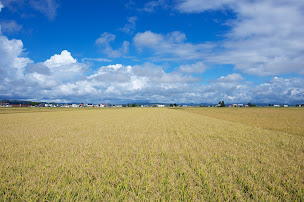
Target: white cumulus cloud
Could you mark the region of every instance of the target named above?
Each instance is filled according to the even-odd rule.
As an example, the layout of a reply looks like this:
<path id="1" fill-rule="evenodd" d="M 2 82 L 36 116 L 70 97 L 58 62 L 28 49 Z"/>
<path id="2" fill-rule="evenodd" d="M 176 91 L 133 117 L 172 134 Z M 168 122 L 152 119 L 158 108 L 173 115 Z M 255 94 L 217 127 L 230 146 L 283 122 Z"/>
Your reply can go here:
<path id="1" fill-rule="evenodd" d="M 59 67 L 65 65 L 75 64 L 77 61 L 71 55 L 71 53 L 66 50 L 64 50 L 60 53 L 62 54 L 56 54 L 49 59 L 44 62 L 45 65 L 50 68 L 54 68 Z"/>
<path id="2" fill-rule="evenodd" d="M 175 60 L 181 60 L 198 59 L 206 55 L 207 51 L 208 53 L 214 45 L 210 43 L 196 44 L 189 43 L 185 42 L 187 36 L 183 33 L 178 31 L 171 32 L 166 35 L 155 33 L 151 31 L 146 31 L 142 33 L 137 33 L 133 39 L 133 41 L 138 50 L 141 51 L 144 49 L 148 49 L 152 51 L 154 56 L 158 59 Z"/>
<path id="3" fill-rule="evenodd" d="M 179 67 L 181 72 L 188 73 L 201 73 L 205 72 L 208 68 L 208 66 L 206 66 L 203 62 L 199 61 L 199 62 L 192 64 L 182 65 Z"/>
<path id="4" fill-rule="evenodd" d="M 232 73 L 234 74 L 229 74 L 226 76 L 221 76 L 218 80 L 217 78 L 217 82 L 222 83 L 237 82 L 241 80 L 243 80 L 243 78 L 240 74 L 236 73 Z"/>
<path id="5" fill-rule="evenodd" d="M 2 9 L 3 7 L 4 9 L 4 6 L 0 0 L 0 13 Z"/>
<path id="6" fill-rule="evenodd" d="M 176 103 L 188 102 L 197 103 L 218 103 L 218 101 L 223 100 L 227 103 L 237 102 L 248 103 L 246 102 L 259 103 L 303 103 L 304 97 L 304 79 L 297 76 L 286 78 L 279 76 L 275 76 L 270 80 L 257 84 L 246 81 L 245 76 L 240 73 L 233 73 L 213 79 L 206 83 L 201 82 L 203 78 L 200 76 L 193 76 L 192 73 L 203 73 L 207 68 L 204 61 L 200 60 L 193 63 L 186 63 L 175 70 L 168 72 L 165 67 L 151 63 L 146 63 L 134 65 L 128 65 L 115 63 L 103 66 L 95 70 L 87 71 L 89 65 L 76 60 L 68 50 L 64 50 L 60 53 L 55 54 L 45 61 L 36 63 L 26 56 L 25 49 L 21 40 L 9 39 L 0 33 L 0 97 L 3 99 L 29 99 L 39 101 L 91 102 L 96 103 L 100 102 L 125 103 L 135 101 L 142 101 Z M 160 46 L 165 49 L 158 52 L 170 53 L 176 57 L 176 53 L 169 48 L 184 47 L 186 43 L 186 37 L 183 33 L 177 32 L 173 32 L 165 35 L 148 32 L 148 35 L 155 37 L 154 42 L 144 43 L 144 41 L 138 40 L 138 46 L 144 48 L 148 48 L 157 50 L 155 46 Z M 146 36 L 143 32 L 142 35 L 138 35 L 139 39 Z"/>
<path id="7" fill-rule="evenodd" d="M 229 20 L 227 23 L 231 28 L 225 36 L 225 40 L 216 43 L 217 50 L 213 51 L 211 54 L 204 58 L 215 64 L 230 64 L 234 65 L 236 70 L 239 70 L 247 74 L 262 76 L 269 75 L 280 75 L 290 73 L 304 74 L 303 62 L 304 58 L 303 54 L 304 48 L 304 25 L 302 22 L 304 18 L 304 1 L 300 0 L 285 1 L 281 0 L 267 0 L 263 1 L 257 0 L 252 1 L 248 0 L 241 1 L 233 0 L 218 0 L 214 1 L 204 0 L 183 0 L 178 3 L 176 7 L 180 12 L 193 13 L 197 13 L 209 11 L 230 10 L 236 14 L 236 19 Z"/>
<path id="8" fill-rule="evenodd" d="M 21 40 L 18 40 L 14 39 L 10 40 L 5 36 L 1 35 L 1 32 L 0 34 L 0 76 L 2 83 L 4 80 L 9 81 L 13 81 L 13 80 L 21 78 L 23 74 L 24 69 L 26 65 L 32 62 L 29 58 L 21 56 L 24 52 L 23 44 Z"/>

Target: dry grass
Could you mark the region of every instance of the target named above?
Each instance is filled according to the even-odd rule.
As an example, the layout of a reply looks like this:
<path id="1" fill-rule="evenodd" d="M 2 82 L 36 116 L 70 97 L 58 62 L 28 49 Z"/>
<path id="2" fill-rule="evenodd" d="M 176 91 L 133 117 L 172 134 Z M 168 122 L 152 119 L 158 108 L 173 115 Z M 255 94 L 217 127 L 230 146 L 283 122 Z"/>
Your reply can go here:
<path id="1" fill-rule="evenodd" d="M 220 200 L 281 200 L 304 201 L 304 137 L 292 134 L 234 122 L 216 119 L 181 110 L 150 108 L 123 108 L 121 109 L 105 109 L 51 110 L 39 113 L 27 109 L 29 113 L 25 111 L 0 114 L 1 127 L 0 132 L 0 199 L 25 201 L 34 200 L 76 200 L 80 201 L 91 200 L 207 200 L 215 201 Z"/>

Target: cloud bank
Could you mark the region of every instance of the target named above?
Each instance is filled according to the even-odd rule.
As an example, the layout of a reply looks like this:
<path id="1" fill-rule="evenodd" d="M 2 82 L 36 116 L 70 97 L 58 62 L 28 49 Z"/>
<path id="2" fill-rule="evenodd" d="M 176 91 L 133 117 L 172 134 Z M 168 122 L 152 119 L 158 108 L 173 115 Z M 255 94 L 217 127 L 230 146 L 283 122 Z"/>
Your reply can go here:
<path id="1" fill-rule="evenodd" d="M 203 72 L 206 67 L 202 62 L 195 63 L 189 66 L 186 65 L 182 66 L 177 70 L 169 73 L 164 71 L 163 67 L 150 63 L 146 63 L 134 66 L 119 64 L 113 64 L 99 67 L 94 73 L 87 75 L 85 74 L 88 68 L 86 63 L 78 62 L 69 51 L 65 50 L 58 54 L 55 54 L 45 61 L 40 63 L 35 63 L 27 57 L 21 56 L 25 54 L 22 41 L 13 39 L 11 40 L 1 34 L 0 39 L 0 57 L 5 59 L 0 60 L 0 69 L 1 73 L 0 84 L 0 97 L 10 99 L 30 99 L 47 101 L 70 102 L 110 102 L 117 103 L 124 102 L 129 102 L 133 100 L 143 100 L 153 102 L 190 102 L 197 103 L 210 102 L 215 103 L 222 99 L 228 102 L 249 102 L 249 101 L 270 103 L 273 102 L 296 103 L 304 100 L 303 78 L 293 78 L 287 79 L 276 77 L 264 83 L 257 85 L 248 82 L 239 74 L 235 73 L 223 76 L 206 84 L 202 84 L 202 78 L 193 76 L 191 72 Z"/>
<path id="2" fill-rule="evenodd" d="M 236 14 L 236 18 L 226 22 L 232 28 L 226 35 L 226 39 L 216 44 L 218 50 L 213 51 L 213 53 L 204 58 L 210 62 L 221 64 L 231 64 L 235 66 L 235 70 L 239 70 L 247 74 L 262 76 L 271 75 L 279 75 L 289 73 L 293 73 L 304 74 L 303 62 L 304 56 L 304 25 L 301 20 L 304 19 L 304 1 L 298 0 L 286 1 L 276 0 L 257 1 L 218 0 L 214 1 L 204 0 L 182 0 L 175 8 L 182 13 L 197 13 L 230 10 Z"/>

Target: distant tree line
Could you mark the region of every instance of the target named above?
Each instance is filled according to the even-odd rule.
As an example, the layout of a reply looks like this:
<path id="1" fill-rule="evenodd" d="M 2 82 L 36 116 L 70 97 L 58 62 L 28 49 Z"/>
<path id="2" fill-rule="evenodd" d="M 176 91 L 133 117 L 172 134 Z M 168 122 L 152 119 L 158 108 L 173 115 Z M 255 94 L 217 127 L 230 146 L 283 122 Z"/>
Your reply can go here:
<path id="1" fill-rule="evenodd" d="M 126 105 L 121 105 L 124 107 L 137 107 L 137 105 L 138 104 L 134 103 L 130 105 L 129 103 Z"/>
<path id="2" fill-rule="evenodd" d="M 219 101 L 220 108 L 221 107 L 225 107 L 225 105 L 224 101 Z"/>
<path id="3" fill-rule="evenodd" d="M 22 101 L 18 100 L 0 100 L 0 103 L 7 103 L 5 102 L 9 103 L 12 102 L 27 103 L 31 104 L 32 106 L 36 106 L 42 103 L 40 102 L 36 102 L 28 101 L 24 101 L 20 100 Z"/>
<path id="4" fill-rule="evenodd" d="M 249 107 L 256 107 L 256 105 L 251 103 L 250 101 L 248 104 Z"/>

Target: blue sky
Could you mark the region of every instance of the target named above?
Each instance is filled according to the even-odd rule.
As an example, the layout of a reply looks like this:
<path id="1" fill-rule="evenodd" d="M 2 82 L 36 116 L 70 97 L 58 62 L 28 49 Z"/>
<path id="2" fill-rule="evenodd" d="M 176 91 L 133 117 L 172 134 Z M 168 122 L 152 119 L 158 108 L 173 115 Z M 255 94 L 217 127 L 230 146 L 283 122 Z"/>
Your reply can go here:
<path id="1" fill-rule="evenodd" d="M 281 0 L 167 0 L 125 1 L 121 0 L 105 1 L 21 0 L 0 0 L 0 99 L 15 99 L 63 102 L 124 103 L 137 101 L 176 103 L 216 103 L 221 100 L 230 103 L 238 102 L 269 103 L 286 103 L 291 104 L 304 103 L 304 42 L 304 2 L 300 0 L 285 1 Z"/>

